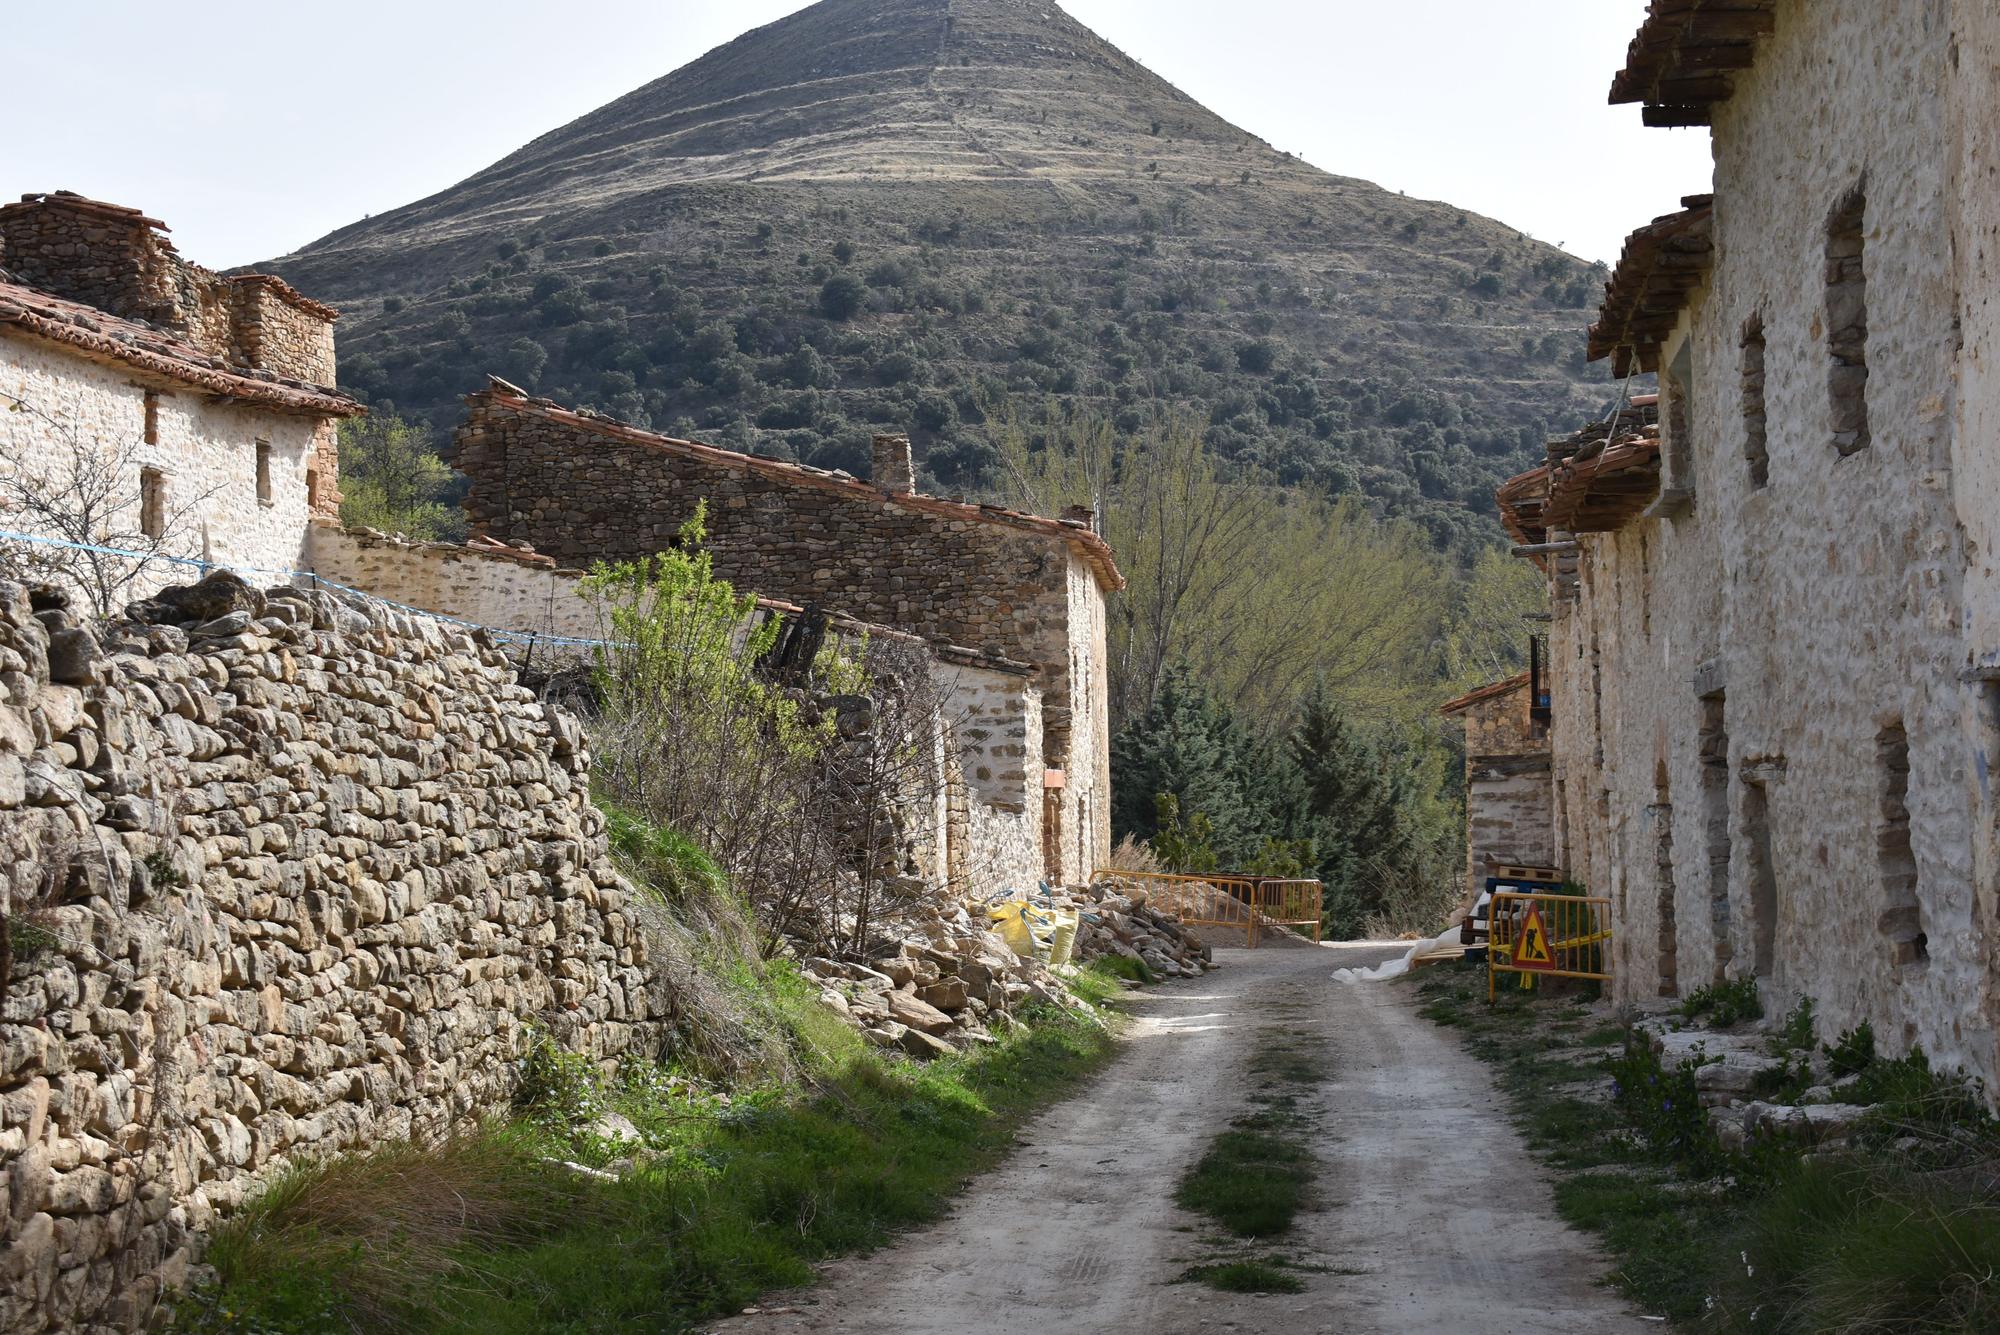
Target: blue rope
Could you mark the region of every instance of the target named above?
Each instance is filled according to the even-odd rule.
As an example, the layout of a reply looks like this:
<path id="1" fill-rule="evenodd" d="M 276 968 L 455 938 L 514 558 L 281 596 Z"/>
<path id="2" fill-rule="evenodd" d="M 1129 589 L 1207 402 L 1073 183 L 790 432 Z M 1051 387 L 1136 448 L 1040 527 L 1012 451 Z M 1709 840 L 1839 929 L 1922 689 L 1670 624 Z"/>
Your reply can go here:
<path id="1" fill-rule="evenodd" d="M 205 572 L 221 568 L 238 574 L 268 576 L 291 580 L 311 580 L 318 587 L 330 588 L 391 609 L 472 630 L 480 630 L 500 639 L 535 644 L 592 648 L 616 647 L 616 642 L 500 629 L 449 615 L 396 602 L 312 573 L 131 551 L 106 546 L 38 536 L 0 529 L 0 540 L 189 567 Z"/>

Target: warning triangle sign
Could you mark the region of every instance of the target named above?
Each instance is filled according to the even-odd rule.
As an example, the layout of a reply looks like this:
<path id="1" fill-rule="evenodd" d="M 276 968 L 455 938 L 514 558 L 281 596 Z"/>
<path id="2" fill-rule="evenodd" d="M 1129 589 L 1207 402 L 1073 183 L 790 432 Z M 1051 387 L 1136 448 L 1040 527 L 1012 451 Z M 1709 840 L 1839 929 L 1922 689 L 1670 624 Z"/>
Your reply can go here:
<path id="1" fill-rule="evenodd" d="M 1557 967 L 1543 919 L 1540 904 L 1531 901 L 1521 924 L 1511 962 L 1516 969 L 1535 971 L 1552 971 Z"/>

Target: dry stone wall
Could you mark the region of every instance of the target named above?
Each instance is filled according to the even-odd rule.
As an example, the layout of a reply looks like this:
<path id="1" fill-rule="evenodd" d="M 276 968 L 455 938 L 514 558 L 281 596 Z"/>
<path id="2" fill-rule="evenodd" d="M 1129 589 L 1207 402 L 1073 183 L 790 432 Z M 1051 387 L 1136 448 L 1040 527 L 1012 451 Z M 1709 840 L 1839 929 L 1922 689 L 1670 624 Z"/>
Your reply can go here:
<path id="1" fill-rule="evenodd" d="M 322 592 L 257 591 L 225 575 L 136 606 L 137 619 L 95 629 L 77 622 L 58 596 L 0 582 L 0 868 L 11 944 L 0 983 L 0 1330 L 25 1331 L 135 1325 L 191 1264 L 195 1234 L 289 1162 L 393 1139 L 432 1134 L 507 1103 L 513 1066 L 533 1023 L 602 1058 L 655 1045 L 660 1012 L 631 893 L 608 862 L 601 818 L 586 798 L 587 754 L 575 723 L 537 701 L 495 649 L 427 622 L 362 610 Z"/>
<path id="2" fill-rule="evenodd" d="M 1042 763 L 1063 772 L 1060 838 L 1051 842 L 1065 879 L 1082 881 L 1110 855 L 1109 725 L 1104 588 L 1086 548 L 1107 552 L 1085 528 L 889 493 L 846 478 L 681 442 L 495 390 L 469 396 L 469 418 L 458 434 L 455 465 L 472 480 L 465 506 L 476 532 L 504 543 L 526 543 L 563 565 L 644 557 L 669 548 L 699 502 L 708 505 L 709 546 L 719 576 L 760 595 L 824 608 L 1039 668 L 1043 711 Z M 1040 775 L 1029 775 L 1030 802 L 1040 801 Z"/>

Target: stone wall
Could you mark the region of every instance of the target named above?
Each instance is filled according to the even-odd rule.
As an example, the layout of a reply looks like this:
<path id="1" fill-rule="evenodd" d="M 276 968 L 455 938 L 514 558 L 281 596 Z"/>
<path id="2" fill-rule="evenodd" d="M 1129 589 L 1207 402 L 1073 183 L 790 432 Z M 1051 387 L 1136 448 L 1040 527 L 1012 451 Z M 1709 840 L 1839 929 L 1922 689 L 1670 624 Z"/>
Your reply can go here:
<path id="1" fill-rule="evenodd" d="M 948 654 L 928 660 L 943 706 L 945 739 L 952 751 L 952 772 L 959 776 L 953 811 L 941 807 L 930 820 L 941 848 L 933 877 L 978 891 L 1033 884 L 1042 874 L 1040 804 L 1043 728 L 1040 686 L 1023 666 L 1002 667 L 973 656 Z M 376 597 L 508 632 L 591 640 L 604 634 L 596 613 L 579 595 L 580 572 L 558 568 L 549 558 L 513 551 L 438 543 L 415 543 L 370 531 L 319 522 L 311 527 L 303 570 Z M 852 639 L 881 643 L 910 638 L 884 626 L 847 625 L 834 628 Z M 583 648 L 509 640 L 508 651 L 518 657 L 532 647 L 544 655 L 583 654 Z"/>
<path id="2" fill-rule="evenodd" d="M 309 527 L 301 569 L 379 598 L 505 631 L 588 639 L 601 635 L 597 614 L 579 595 L 580 571 L 560 569 L 552 561 L 527 554 L 446 543 L 417 543 L 332 522 L 318 522 Z"/>
<path id="3" fill-rule="evenodd" d="M 310 510 L 308 473 L 327 468 L 319 453 L 333 428 L 317 420 L 214 399 L 192 385 L 177 391 L 140 385 L 128 371 L 86 360 L 34 341 L 0 336 L 0 392 L 24 400 L 35 412 L 0 412 L 0 471 L 45 476 L 53 489 L 74 476 L 71 460 L 81 453 L 88 474 L 101 470 L 112 475 L 101 533 L 132 536 L 141 533 L 141 469 L 160 472 L 167 516 L 174 521 L 159 551 L 252 570 L 285 571 L 298 568 Z M 149 571 L 138 593 L 187 576 L 186 570 L 160 564 Z M 259 498 L 258 443 L 268 445 L 269 498 Z M 37 527 L 27 516 L 8 512 L 0 499 L 0 528 Z M 155 430 L 148 439 L 149 403 Z"/>
<path id="4" fill-rule="evenodd" d="M 1531 681 L 1526 674 L 1483 688 L 1445 706 L 1444 713 L 1461 719 L 1465 729 L 1467 806 L 1467 892 L 1474 899 L 1500 866 L 1549 867 L 1555 865 L 1552 814 L 1551 760 L 1546 728 L 1534 717 Z"/>
<path id="5" fill-rule="evenodd" d="M 290 1162 L 440 1130 L 507 1103 L 512 1066 L 532 1022 L 601 1057 L 656 1045 L 647 949 L 586 792 L 587 759 L 576 724 L 540 705 L 497 651 L 421 620 L 361 611 L 324 593 L 252 590 L 219 576 L 93 634 L 50 598 L 0 583 L 0 869 L 14 959 L 0 998 L 0 1330 L 136 1325 L 191 1262 L 193 1235 Z"/>
<path id="6" fill-rule="evenodd" d="M 1953 258 L 1991 252 L 1990 236 L 1969 234 L 1957 196 L 1990 197 L 1987 177 L 1955 183 L 1963 141 L 1985 156 L 1995 132 L 1993 23 L 1974 6 L 1783 2 L 1776 28 L 1715 118 L 1717 262 L 1661 357 L 1691 369 L 1685 402 L 1667 414 L 1666 454 L 1692 460 L 1693 511 L 1583 538 L 1575 598 L 1558 597 L 1552 637 L 1557 842 L 1572 873 L 1615 900 L 1619 994 L 1632 999 L 1687 990 L 1721 977 L 1759 977 L 1773 1011 L 1810 996 L 1825 1034 L 1868 1021 L 1890 1051 L 1921 1044 L 1938 1064 L 1996 1075 L 1989 941 L 1992 868 L 1993 809 L 1984 776 L 1997 754 L 1968 665 L 2000 659 L 1986 592 L 1967 581 L 1989 547 L 1969 544 L 1961 515 L 1987 527 L 1997 499 L 1989 463 L 1954 472 L 1953 459 L 1988 454 L 1989 435 L 1955 439 L 1954 421 L 1994 412 L 1966 401 L 1992 388 L 1963 375 L 1970 357 Z M 1868 443 L 1859 449 L 1836 409 L 1833 343 L 1828 275 L 1829 224 L 1863 182 Z M 1983 110 L 1953 103 L 1954 22 L 1986 43 L 1974 67 Z M 1744 403 L 1745 331 L 1762 328 L 1762 405 Z"/>
<path id="7" fill-rule="evenodd" d="M 937 668 L 948 720 L 956 736 L 959 769 L 969 794 L 969 847 L 965 861 L 967 888 L 983 894 L 1003 889 L 1031 889 L 1043 876 L 1041 804 L 1030 799 L 1040 792 L 1044 767 L 1041 745 L 1043 730 L 1041 692 L 1024 675 L 944 663 Z"/>
<path id="8" fill-rule="evenodd" d="M 272 275 L 221 275 L 182 259 L 165 235 L 165 225 L 132 209 L 59 192 L 28 196 L 0 208 L 0 266 L 27 285 L 131 320 L 142 320 L 183 337 L 208 354 L 240 366 L 264 370 L 318 385 L 334 384 L 333 309 L 306 298 Z"/>
<path id="9" fill-rule="evenodd" d="M 1104 583 L 1116 580 L 1107 548 L 1085 527 L 879 490 L 849 478 L 681 442 L 496 390 L 469 396 L 469 419 L 457 436 L 456 466 L 472 480 L 465 506 L 476 532 L 509 543 L 525 542 L 563 564 L 647 556 L 670 547 L 699 502 L 708 502 L 709 544 L 719 575 L 761 595 L 826 609 L 1037 666 L 1045 711 L 1044 762 L 1065 774 L 1060 855 L 1064 877 L 1078 881 L 1109 854 L 1108 696 L 1105 675 Z"/>

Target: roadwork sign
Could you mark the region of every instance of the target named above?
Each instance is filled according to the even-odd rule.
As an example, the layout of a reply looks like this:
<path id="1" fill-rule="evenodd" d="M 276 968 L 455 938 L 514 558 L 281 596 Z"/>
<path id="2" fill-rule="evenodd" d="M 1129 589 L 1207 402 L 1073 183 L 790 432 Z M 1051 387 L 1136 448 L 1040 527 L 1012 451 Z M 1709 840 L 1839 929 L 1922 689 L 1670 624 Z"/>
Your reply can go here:
<path id="1" fill-rule="evenodd" d="M 1556 960 L 1551 947 L 1540 904 L 1531 901 L 1528 905 L 1517 936 L 1512 961 L 1513 967 L 1518 970 L 1547 972 L 1556 969 Z"/>

